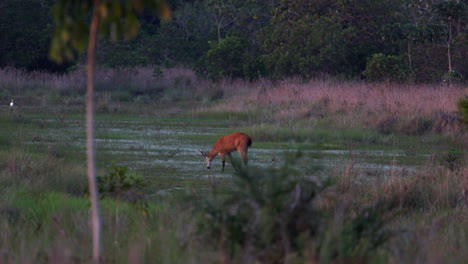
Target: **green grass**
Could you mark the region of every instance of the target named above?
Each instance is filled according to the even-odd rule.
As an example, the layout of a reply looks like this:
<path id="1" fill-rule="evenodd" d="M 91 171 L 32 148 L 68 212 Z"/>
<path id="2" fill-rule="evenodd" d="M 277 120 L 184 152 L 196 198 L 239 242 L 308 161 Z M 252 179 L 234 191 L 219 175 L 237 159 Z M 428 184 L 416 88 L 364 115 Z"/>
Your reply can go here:
<path id="1" fill-rule="evenodd" d="M 113 164 L 128 167 L 131 174 L 143 177 L 144 183 L 136 202 L 106 198 L 101 203 L 104 227 L 103 234 L 105 261 L 109 263 L 125 263 L 132 254 L 141 257 L 142 262 L 173 263 L 212 263 L 218 261 L 222 250 L 219 241 L 200 231 L 196 225 L 200 217 L 198 202 L 230 194 L 236 199 L 243 197 L 231 192 L 236 189 L 235 170 L 228 162 L 225 173 L 220 173 L 221 161 L 215 158 L 212 170 L 205 169 L 204 159 L 198 155 L 198 149 L 207 151 L 221 135 L 242 131 L 252 136 L 253 144 L 249 152 L 249 163 L 266 181 L 276 173 L 288 171 L 283 166 L 298 149 L 303 157 L 291 167 L 308 180 L 320 182 L 329 181 L 331 187 L 320 193 L 315 201 L 318 210 L 326 215 L 342 211 L 342 216 L 320 218 L 332 227 L 349 228 L 348 219 L 353 219 L 377 200 L 385 198 L 389 203 L 395 200 L 402 211 L 396 222 L 386 223 L 385 227 L 398 232 L 385 246 L 392 249 L 387 251 L 380 247 L 371 253 L 372 259 L 379 262 L 397 261 L 429 260 L 432 252 L 461 264 L 466 257 L 466 236 L 456 234 L 468 234 L 461 210 L 463 205 L 461 198 L 463 182 L 462 171 L 466 166 L 466 149 L 454 138 L 433 133 L 417 136 L 394 134 L 381 134 L 367 127 L 342 127 L 326 122 L 274 122 L 258 119 L 262 115 L 251 111 L 237 113 L 209 111 L 194 114 L 194 106 L 181 101 L 181 113 L 175 116 L 164 109 L 167 105 L 156 106 L 147 105 L 137 107 L 125 102 L 122 112 L 114 114 L 97 114 L 96 119 L 97 154 L 98 176 L 107 175 Z M 79 263 L 86 263 L 90 257 L 90 241 L 88 220 L 89 202 L 86 196 L 86 176 L 84 118 L 82 109 L 56 106 L 48 108 L 17 109 L 14 116 L 4 114 L 0 115 L 0 186 L 5 191 L 0 194 L 0 217 L 0 225 L 4 232 L 0 236 L 0 249 L 9 252 L 9 260 L 0 258 L 0 262 L 20 263 L 25 262 L 49 262 L 60 256 L 59 252 L 67 252 Z M 300 261 L 305 253 L 313 250 L 313 243 L 322 243 L 324 260 L 336 253 L 347 255 L 365 254 L 351 244 L 361 245 L 368 250 L 373 232 L 357 242 L 348 234 L 331 231 L 323 235 L 330 238 L 330 244 L 303 234 L 295 242 L 301 251 L 290 258 Z M 233 259 L 240 259 L 243 253 L 241 244 L 236 244 Z M 266 207 L 261 213 L 275 217 L 275 207 Z M 268 229 L 269 221 L 262 219 L 263 224 L 257 232 Z M 274 182 L 262 182 L 257 187 L 275 186 Z M 339 251 L 333 245 L 339 245 L 353 252 Z M 331 221 L 340 217 L 349 217 L 338 223 Z M 351 240 L 342 244 L 334 243 L 343 239 Z M 290 197 L 296 197 L 298 190 L 294 189 Z M 232 209 L 243 210 L 244 204 Z M 405 234 L 398 233 L 402 229 L 408 229 Z M 372 154 L 377 151 L 383 155 Z"/>

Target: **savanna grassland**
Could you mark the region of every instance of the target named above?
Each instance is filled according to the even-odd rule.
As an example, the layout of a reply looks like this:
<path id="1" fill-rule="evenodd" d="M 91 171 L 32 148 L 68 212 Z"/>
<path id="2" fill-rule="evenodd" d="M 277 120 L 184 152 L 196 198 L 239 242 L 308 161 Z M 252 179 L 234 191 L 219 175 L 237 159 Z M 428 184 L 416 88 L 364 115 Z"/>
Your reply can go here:
<path id="1" fill-rule="evenodd" d="M 103 263 L 463 263 L 468 257 L 468 135 L 458 116 L 456 102 L 468 94 L 466 85 L 371 83 L 320 78 L 307 81 L 301 79 L 244 81 L 228 79 L 212 82 L 196 76 L 192 71 L 182 68 L 165 69 L 142 67 L 131 69 L 99 69 L 96 73 L 96 128 L 97 158 L 103 226 Z M 0 205 L 0 263 L 87 263 L 91 259 L 89 215 L 86 175 L 84 116 L 85 73 L 80 69 L 61 75 L 5 69 L 0 71 Z M 236 156 L 222 173 L 220 159 L 215 159 L 212 170 L 207 170 L 198 150 L 209 150 L 218 137 L 237 131 L 248 133 L 253 138 L 248 167 L 241 166 Z M 8 107 L 12 98 L 15 106 Z"/>

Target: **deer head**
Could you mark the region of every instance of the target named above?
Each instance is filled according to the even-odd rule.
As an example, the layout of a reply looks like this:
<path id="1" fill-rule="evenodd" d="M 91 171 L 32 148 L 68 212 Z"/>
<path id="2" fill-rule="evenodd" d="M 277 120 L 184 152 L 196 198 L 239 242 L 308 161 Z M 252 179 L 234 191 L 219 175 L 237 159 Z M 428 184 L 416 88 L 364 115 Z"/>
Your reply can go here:
<path id="1" fill-rule="evenodd" d="M 201 154 L 200 156 L 201 156 L 205 157 L 207 165 L 207 168 L 210 169 L 211 165 L 211 159 L 209 158 L 207 153 L 200 150 L 199 150 Z"/>

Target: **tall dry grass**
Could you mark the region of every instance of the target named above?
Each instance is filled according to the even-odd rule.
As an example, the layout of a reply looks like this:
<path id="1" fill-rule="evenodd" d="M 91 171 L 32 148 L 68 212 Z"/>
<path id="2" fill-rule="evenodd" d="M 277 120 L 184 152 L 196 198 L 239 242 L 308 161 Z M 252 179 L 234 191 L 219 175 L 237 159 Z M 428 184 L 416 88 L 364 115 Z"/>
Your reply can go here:
<path id="1" fill-rule="evenodd" d="M 313 80 L 303 83 L 295 79 L 275 82 L 265 80 L 261 80 L 251 83 L 240 81 L 222 83 L 223 90 L 232 91 L 232 98 L 219 108 L 234 109 L 243 109 L 253 105 L 265 107 L 272 105 L 280 106 L 296 114 L 302 111 L 313 111 L 312 106 L 319 103 L 330 112 L 352 112 L 358 110 L 375 114 L 382 114 L 402 116 L 430 116 L 438 112 L 451 112 L 456 111 L 456 101 L 468 94 L 468 86 L 450 86 L 431 84 L 407 85 L 402 84 L 380 83 L 344 82 L 325 80 Z"/>
<path id="2" fill-rule="evenodd" d="M 116 89 L 121 86 L 138 87 L 143 90 L 152 88 L 156 85 L 172 85 L 175 80 L 185 79 L 189 82 L 196 82 L 196 86 L 201 87 L 210 87 L 209 81 L 197 77 L 193 71 L 185 68 L 178 68 L 162 69 L 149 67 L 127 68 L 114 69 L 108 68 L 97 68 L 95 73 L 96 77 L 96 86 L 105 86 L 109 89 Z M 86 74 L 84 68 L 80 67 L 65 74 L 58 74 L 36 71 L 31 72 L 13 68 L 8 68 L 0 69 L 0 88 L 9 90 L 12 94 L 19 94 L 28 90 L 43 89 L 61 90 L 72 89 L 79 87 L 85 87 L 86 81 Z"/>
<path id="3" fill-rule="evenodd" d="M 417 84 L 371 83 L 351 81 L 346 82 L 320 79 L 312 80 L 305 82 L 295 79 L 276 81 L 262 79 L 252 82 L 224 80 L 219 83 L 226 96 L 217 105 L 198 109 L 202 111 L 216 111 L 249 112 L 255 115 L 260 115 L 260 120 L 279 125 L 292 125 L 305 122 L 314 125 L 314 121 L 324 121 L 337 127 L 358 128 L 367 127 L 384 134 L 397 133 L 411 135 L 421 135 L 432 131 L 454 135 L 458 137 L 463 130 L 459 121 L 461 119 L 456 106 L 458 100 L 468 95 L 468 86 L 460 84 L 451 86 L 435 84 Z"/>
<path id="4" fill-rule="evenodd" d="M 28 92 L 42 90 L 42 92 L 46 92 L 52 90 L 56 91 L 74 89 L 84 88 L 86 80 L 84 71 L 76 71 L 68 74 L 60 75 L 43 72 L 28 72 L 23 70 L 11 68 L 6 68 L 4 69 L 0 69 L 0 97 L 13 96 L 21 96 Z"/>
<path id="5" fill-rule="evenodd" d="M 368 206 L 380 201 L 386 204 L 392 204 L 397 215 L 396 220 L 387 224 L 386 228 L 392 231 L 393 235 L 386 247 L 389 253 L 389 260 L 382 263 L 463 263 L 468 256 L 467 246 L 468 222 L 468 168 L 467 157 L 455 168 L 442 163 L 433 156 L 427 159 L 427 165 L 417 170 L 409 172 L 396 170 L 390 177 L 379 175 L 376 179 L 364 181 L 358 179 L 356 175 L 360 174 L 362 168 L 355 167 L 352 158 L 343 168 L 332 171 L 332 177 L 336 178 L 336 184 L 325 190 L 318 201 L 318 207 L 335 210 L 340 207 L 351 208 Z"/>
<path id="6" fill-rule="evenodd" d="M 223 79 L 215 83 L 196 75 L 192 70 L 180 67 L 165 69 L 153 67 L 116 69 L 102 68 L 96 70 L 96 88 L 103 104 L 108 107 L 114 101 L 156 102 L 165 101 L 170 103 L 185 102 L 193 102 L 189 108 L 190 114 L 195 115 L 204 112 L 238 112 L 255 114 L 251 119 L 261 119 L 271 123 L 278 123 L 314 120 L 331 120 L 333 124 L 343 127 L 369 127 L 384 133 L 399 133 L 419 135 L 431 130 L 446 132 L 459 130 L 456 101 L 468 95 L 468 86 L 462 84 L 449 86 L 441 84 L 416 84 L 370 83 L 351 81 L 339 81 L 327 79 L 315 79 L 306 82 L 295 78 L 279 81 L 261 79 L 254 81 Z M 58 75 L 40 72 L 26 72 L 15 69 L 0 69 L 0 99 L 7 100 L 24 96 L 33 97 L 39 95 L 52 97 L 52 103 L 69 102 L 70 99 L 60 99 L 60 97 L 83 96 L 85 92 L 85 73 L 82 67 L 63 75 Z"/>
<path id="7" fill-rule="evenodd" d="M 289 111 L 296 112 L 303 108 L 307 109 L 312 104 L 322 103 L 330 112 L 344 111 L 348 112 L 363 109 L 376 113 L 385 113 L 396 115 L 412 116 L 416 115 L 429 116 L 437 112 L 452 112 L 457 110 L 455 102 L 460 98 L 468 94 L 468 85 L 449 86 L 441 84 L 420 84 L 368 83 L 351 81 L 347 82 L 321 79 L 311 80 L 307 82 L 297 79 L 291 79 L 280 81 L 261 79 L 254 81 L 223 79 L 217 83 L 213 83 L 205 79 L 199 77 L 190 69 L 179 67 L 167 69 L 161 69 L 153 67 L 139 67 L 119 69 L 101 68 L 96 69 L 96 86 L 111 90 L 122 87 L 137 88 L 142 91 L 153 89 L 157 86 L 172 86 L 177 83 L 183 82 L 191 88 L 193 92 L 206 92 L 211 89 L 222 89 L 225 98 L 230 98 L 219 105 L 217 109 L 243 109 L 254 106 L 266 107 L 270 105 L 275 105 L 285 108 Z M 44 89 L 53 90 L 79 89 L 85 86 L 85 69 L 79 68 L 66 74 L 59 75 L 43 72 L 28 72 L 18 69 L 6 68 L 0 70 L 0 88 L 8 90 L 13 94 L 20 94 L 30 90 Z"/>

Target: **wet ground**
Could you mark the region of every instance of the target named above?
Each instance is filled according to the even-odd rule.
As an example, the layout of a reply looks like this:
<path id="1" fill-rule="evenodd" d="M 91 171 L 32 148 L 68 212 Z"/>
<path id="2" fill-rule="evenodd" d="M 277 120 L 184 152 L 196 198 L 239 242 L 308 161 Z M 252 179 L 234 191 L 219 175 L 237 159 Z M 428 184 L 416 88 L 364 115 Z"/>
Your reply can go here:
<path id="1" fill-rule="evenodd" d="M 150 179 L 164 178 L 173 180 L 182 179 L 224 178 L 233 176 L 234 168 L 227 163 L 225 172 L 221 172 L 221 160 L 218 156 L 213 162 L 211 170 L 206 170 L 204 158 L 200 156 L 199 150 L 209 151 L 218 137 L 231 133 L 235 128 L 230 127 L 227 123 L 197 120 L 163 120 L 150 118 L 134 120 L 97 120 L 96 125 L 96 138 L 98 167 L 108 167 L 112 164 L 126 166 Z M 399 150 L 385 151 L 368 150 L 356 148 L 352 150 L 337 149 L 319 150 L 310 149 L 301 150 L 303 157 L 297 166 L 306 173 L 315 174 L 340 174 L 346 171 L 362 178 L 383 177 L 398 175 L 407 175 L 418 167 L 414 164 L 400 164 L 399 160 L 407 154 Z M 26 144 L 39 145 L 60 145 L 68 151 L 73 151 L 79 153 L 85 153 L 85 133 L 83 120 L 37 119 L 33 121 L 41 124 L 39 129 L 24 131 L 31 134 L 25 137 L 30 139 Z M 298 151 L 301 146 L 292 142 L 289 147 L 275 148 L 273 143 L 266 145 L 253 139 L 253 144 L 249 151 L 249 165 L 260 167 L 278 167 L 284 164 L 285 154 Z M 238 154 L 234 153 L 232 157 L 239 158 Z"/>

